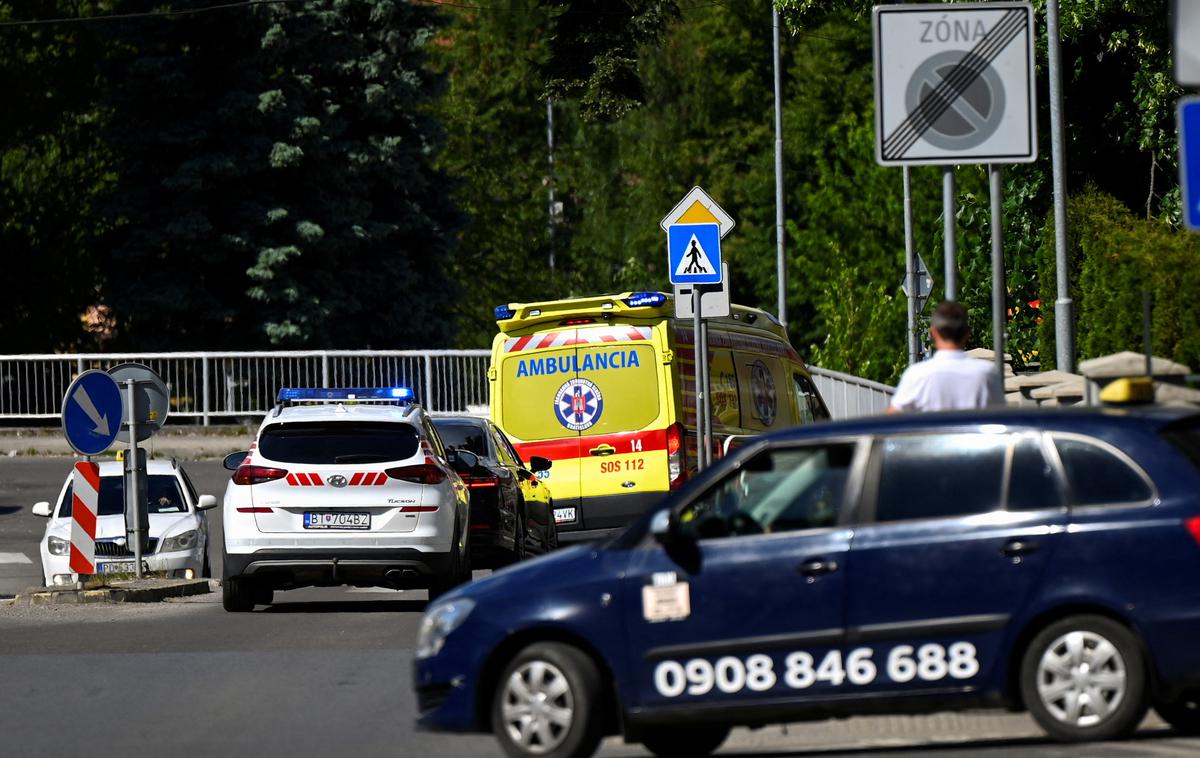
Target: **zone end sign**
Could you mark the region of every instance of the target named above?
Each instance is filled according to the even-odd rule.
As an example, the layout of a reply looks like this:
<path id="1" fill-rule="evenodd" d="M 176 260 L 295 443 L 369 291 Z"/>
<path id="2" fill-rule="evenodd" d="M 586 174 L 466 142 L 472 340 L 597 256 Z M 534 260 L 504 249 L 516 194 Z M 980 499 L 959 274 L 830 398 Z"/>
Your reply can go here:
<path id="1" fill-rule="evenodd" d="M 1036 159 L 1036 114 L 1033 40 L 1034 20 L 1032 5 L 1022 2 L 968 3 L 876 6 L 873 12 L 876 114 L 876 161 L 884 166 L 1030 162 Z"/>

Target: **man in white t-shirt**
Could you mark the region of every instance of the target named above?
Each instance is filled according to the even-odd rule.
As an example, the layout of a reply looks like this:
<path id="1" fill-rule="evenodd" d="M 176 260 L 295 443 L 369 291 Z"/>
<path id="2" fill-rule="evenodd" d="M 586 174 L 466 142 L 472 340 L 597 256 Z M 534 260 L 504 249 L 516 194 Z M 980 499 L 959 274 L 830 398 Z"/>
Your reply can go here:
<path id="1" fill-rule="evenodd" d="M 903 374 L 886 412 L 961 410 L 1003 405 L 997 374 L 992 363 L 971 358 L 962 351 L 970 334 L 966 309 L 957 302 L 943 302 L 937 306 L 932 319 L 930 333 L 936 352 L 931 359 L 911 365 Z"/>

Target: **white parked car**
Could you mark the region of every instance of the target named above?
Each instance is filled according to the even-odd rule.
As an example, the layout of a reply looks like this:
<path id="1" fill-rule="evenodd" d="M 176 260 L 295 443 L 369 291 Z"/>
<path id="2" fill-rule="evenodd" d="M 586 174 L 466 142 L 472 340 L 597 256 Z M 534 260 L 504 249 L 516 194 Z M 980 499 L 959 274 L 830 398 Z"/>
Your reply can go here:
<path id="1" fill-rule="evenodd" d="M 206 512 L 218 503 L 213 495 L 198 495 L 186 473 L 175 461 L 147 461 L 148 526 L 149 548 L 143 555 L 144 568 L 150 571 L 165 571 L 178 578 L 209 577 L 210 573 L 208 554 L 208 521 Z M 124 512 L 125 502 L 122 462 L 99 462 L 100 484 L 95 546 L 96 573 L 131 572 L 135 571 L 133 546 L 127 543 Z M 74 584 L 78 577 L 69 568 L 73 471 L 68 473 L 55 506 L 46 501 L 35 504 L 31 512 L 49 519 L 39 547 L 46 586 Z"/>
<path id="2" fill-rule="evenodd" d="M 424 410 L 413 402 L 407 388 L 375 389 L 282 389 L 277 407 L 262 421 L 252 450 L 227 457 L 226 468 L 235 471 L 223 499 L 223 605 L 228 612 L 244 612 L 272 601 L 274 591 L 310 586 L 383 586 L 395 588 L 426 588 L 434 597 L 469 579 L 469 492 L 454 467 L 470 472 L 480 463 L 469 451 L 447 451 Z"/>

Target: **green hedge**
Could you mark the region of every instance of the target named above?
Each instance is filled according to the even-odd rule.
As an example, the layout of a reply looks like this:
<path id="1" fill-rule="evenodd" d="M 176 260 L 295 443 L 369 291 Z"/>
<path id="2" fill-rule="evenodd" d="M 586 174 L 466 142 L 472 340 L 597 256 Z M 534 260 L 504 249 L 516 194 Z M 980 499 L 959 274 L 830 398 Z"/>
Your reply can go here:
<path id="1" fill-rule="evenodd" d="M 1069 251 L 1076 326 L 1076 352 L 1078 361 L 1124 350 L 1142 351 L 1142 288 L 1149 287 L 1153 296 L 1152 340 L 1154 353 L 1200 369 L 1200 235 L 1174 229 L 1160 220 L 1139 218 L 1114 198 L 1092 188 L 1069 200 Z M 1042 319 L 1039 331 L 1043 369 L 1055 367 L 1054 305 L 1056 292 L 1053 216 L 1044 231 L 1039 265 Z"/>

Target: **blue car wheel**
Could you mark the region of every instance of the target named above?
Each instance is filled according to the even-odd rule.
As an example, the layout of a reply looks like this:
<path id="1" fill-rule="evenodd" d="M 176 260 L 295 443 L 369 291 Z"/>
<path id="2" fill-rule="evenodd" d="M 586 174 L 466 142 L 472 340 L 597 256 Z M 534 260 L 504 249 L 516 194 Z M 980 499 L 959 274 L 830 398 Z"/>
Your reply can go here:
<path id="1" fill-rule="evenodd" d="M 544 642 L 530 645 L 517 654 L 505 669 L 497 685 L 492 704 L 492 728 L 505 753 L 512 758 L 586 758 L 594 754 L 603 735 L 604 718 L 603 683 L 595 665 L 589 657 L 574 647 L 560 643 Z"/>

